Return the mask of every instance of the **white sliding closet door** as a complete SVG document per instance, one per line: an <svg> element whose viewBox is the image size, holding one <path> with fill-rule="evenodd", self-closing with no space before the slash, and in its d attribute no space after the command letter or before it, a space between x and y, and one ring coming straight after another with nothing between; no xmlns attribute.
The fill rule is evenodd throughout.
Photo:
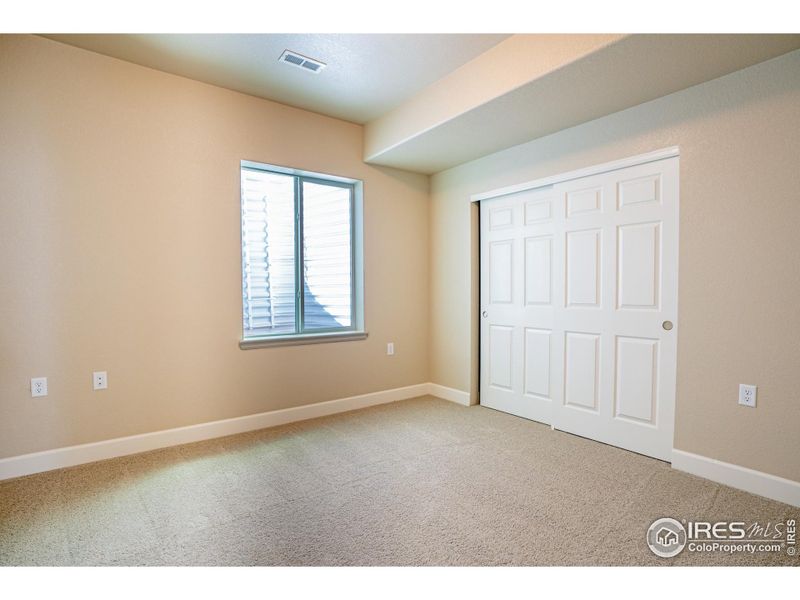
<svg viewBox="0 0 800 600"><path fill-rule="evenodd" d="M562 182L554 185L481 201L481 404L552 425L562 430L670 461L673 437L676 369L678 242L678 158L674 157Z"/></svg>
<svg viewBox="0 0 800 600"><path fill-rule="evenodd" d="M564 260L557 243L552 189L539 189L481 202L481 372L480 376L481 404L520 416L549 424L552 420L552 399L558 387L556 381L558 370L552 359L558 352L559 341L554 338L559 271L552 266Z"/></svg>

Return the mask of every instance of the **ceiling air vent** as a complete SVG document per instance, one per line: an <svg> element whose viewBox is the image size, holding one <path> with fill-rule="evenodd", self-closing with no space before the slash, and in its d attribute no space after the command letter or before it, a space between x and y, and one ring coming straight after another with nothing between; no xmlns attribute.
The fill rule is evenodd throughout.
<svg viewBox="0 0 800 600"><path fill-rule="evenodd" d="M294 66L313 73L318 73L326 67L326 64L320 61L310 58L289 50L285 50L280 57L279 61L289 65Z"/></svg>

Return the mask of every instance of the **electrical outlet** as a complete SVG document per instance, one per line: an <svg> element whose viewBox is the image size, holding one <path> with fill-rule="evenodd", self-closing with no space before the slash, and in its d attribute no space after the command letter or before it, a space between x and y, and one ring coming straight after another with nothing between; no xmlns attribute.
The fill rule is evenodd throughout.
<svg viewBox="0 0 800 600"><path fill-rule="evenodd" d="M756 407L757 391L757 386L753 385L740 384L739 389L739 399L738 403L741 405L751 407Z"/></svg>
<svg viewBox="0 0 800 600"><path fill-rule="evenodd" d="M395 353L394 343L393 342L389 342L388 344L387 342L387 355L392 357Z"/></svg>
<svg viewBox="0 0 800 600"><path fill-rule="evenodd" d="M31 386L31 397L38 397L47 396L48 394L47 377L40 377L38 378L33 378L30 380Z"/></svg>
<svg viewBox="0 0 800 600"><path fill-rule="evenodd" d="M101 372L93 372L93 388L95 391L100 390L107 389L108 385L107 376L107 372L103 371Z"/></svg>

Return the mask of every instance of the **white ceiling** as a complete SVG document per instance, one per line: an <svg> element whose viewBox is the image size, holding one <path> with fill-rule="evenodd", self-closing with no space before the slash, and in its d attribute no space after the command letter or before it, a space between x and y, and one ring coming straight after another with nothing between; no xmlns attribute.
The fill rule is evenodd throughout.
<svg viewBox="0 0 800 600"><path fill-rule="evenodd" d="M365 161L422 173L433 173L530 140L669 94L800 48L800 35L608 35L370 34L118 34L109 35L52 35L47 37L120 59L365 125ZM286 48L329 64L319 75L277 61Z"/></svg>
<svg viewBox="0 0 800 600"><path fill-rule="evenodd" d="M365 141L366 162L431 174L481 157L708 81L800 48L800 35L752 35L734 34L716 35L650 34L625 36L588 54L552 66L551 70L465 111L454 110L444 118L438 114L436 124L430 125L423 121L409 125L396 134L380 135L382 128L391 129L393 113L408 123L402 107L367 125ZM460 81L435 91L443 98L455 98L465 95L464 81L487 78L472 72L473 62L461 68ZM428 88L414 99L416 105L433 106L435 101ZM510 41L503 42L492 50L494 62L502 62L502 50ZM372 142L380 138L380 145Z"/></svg>
<svg viewBox="0 0 800 600"><path fill-rule="evenodd" d="M421 90L505 39L508 35L482 34L200 34L64 35L46 35L46 37L127 61L361 124L374 119L399 105ZM328 64L321 73L315 74L278 62L279 57L286 48Z"/></svg>

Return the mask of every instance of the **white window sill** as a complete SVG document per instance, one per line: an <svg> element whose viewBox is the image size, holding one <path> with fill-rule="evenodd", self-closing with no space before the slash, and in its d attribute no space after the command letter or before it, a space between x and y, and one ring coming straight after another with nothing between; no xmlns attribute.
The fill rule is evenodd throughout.
<svg viewBox="0 0 800 600"><path fill-rule="evenodd" d="M347 331L345 332L336 332L312 334L297 334L244 339L239 342L240 349L245 350L258 348L327 343L335 342L364 340L368 337L368 333L364 331Z"/></svg>

